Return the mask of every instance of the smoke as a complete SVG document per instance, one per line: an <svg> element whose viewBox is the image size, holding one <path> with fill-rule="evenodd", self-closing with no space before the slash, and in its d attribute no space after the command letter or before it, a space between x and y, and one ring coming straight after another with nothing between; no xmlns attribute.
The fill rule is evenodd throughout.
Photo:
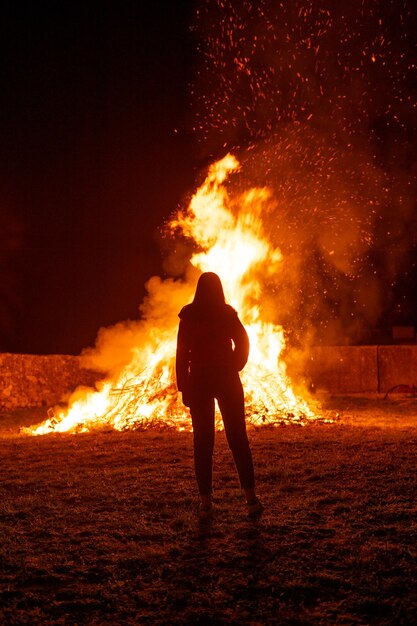
<svg viewBox="0 0 417 626"><path fill-rule="evenodd" d="M262 217L273 244L282 250L284 259L279 273L265 278L267 296L263 303L265 313L271 320L284 326L293 348L317 341L347 343L366 338L366 331L378 325L390 305L398 275L409 261L409 251L415 244L416 167L412 145L416 135L415 110L417 92L415 34L417 30L417 10L408 0L354 0L347 4L295 0L290 2L201 0L191 25L197 46L193 83L190 92L192 115L190 124L198 143L198 156L207 163L231 151L238 156L242 169L227 182L232 201L251 186L270 187L273 197ZM96 348L83 352L87 365L115 375L132 359L132 354L149 336L177 323L177 314L183 304L191 299L197 276L188 263L192 252L188 241L164 239L162 243L166 253L164 269L173 279L151 278L147 285L148 295L140 309L141 321L126 321L99 331Z"/></svg>
<svg viewBox="0 0 417 626"><path fill-rule="evenodd" d="M146 285L147 295L139 309L142 319L124 321L110 327L101 328L98 333L95 347L85 349L81 355L84 366L109 375L113 378L117 377L134 359L145 364L149 361L145 354L142 359L136 354L144 346L157 350L166 332L170 333L178 324L178 312L191 299L196 284L191 271L187 280L162 279L157 276L150 278Z"/></svg>
<svg viewBox="0 0 417 626"><path fill-rule="evenodd" d="M240 179L234 185L264 182L273 192L275 203L264 219L271 241L283 251L282 269L276 277L272 289L275 294L277 319L297 340L306 342L306 334L315 340L338 341L356 338L363 327L375 325L380 308L380 294L377 271L368 257L374 241L373 231L380 215L390 203L386 176L379 166L375 165L367 152L340 149L309 125L288 126L281 135L256 144L251 150L243 152Z"/></svg>
<svg viewBox="0 0 417 626"><path fill-rule="evenodd" d="M200 156L213 159L227 150L236 151L243 167L230 186L267 185L273 190L276 205L265 218L272 239L284 252L284 267L270 288L272 307L274 300L277 320L285 326L295 342L318 341L345 343L366 339L366 333L388 316L400 279L408 264L416 262L409 256L417 243L415 209L417 171L413 156L417 129L415 114L417 97L417 8L408 1L353 0L349 5L326 2L318 6L312 0L274 3L263 0L252 2L205 0L196 12L192 27L200 50L195 67L195 79L192 89L193 129L199 140Z"/></svg>

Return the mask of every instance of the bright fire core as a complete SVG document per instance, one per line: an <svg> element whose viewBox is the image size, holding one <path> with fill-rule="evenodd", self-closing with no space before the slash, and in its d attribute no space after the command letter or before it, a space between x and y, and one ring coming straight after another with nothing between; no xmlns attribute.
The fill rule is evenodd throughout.
<svg viewBox="0 0 417 626"><path fill-rule="evenodd" d="M103 381L97 390L78 390L73 396L66 410L55 409L53 415L42 424L25 429L27 434L38 435L53 432L86 432L97 428L108 427L121 430L160 425L173 426L181 430L192 429L188 410L183 406L175 384L175 356L178 312L182 306L191 300L195 286L195 278L199 272L212 271L221 276L227 300L237 310L250 338L250 354L248 363L241 376L245 391L248 424L254 425L296 422L303 424L319 417L304 398L294 392L282 355L285 345L283 328L266 320L263 305L265 295L263 286L268 278L281 271L282 253L269 242L262 221L262 215L273 199L268 188L253 188L232 198L228 193L224 184L228 176L239 169L239 162L230 154L211 166L205 181L192 198L187 210L179 212L169 226L172 232L178 232L193 242L197 251L191 258L193 280L182 281L151 279L148 285L148 297L142 308L145 318L138 323L140 342L130 349L130 361ZM219 415L216 424L221 428L221 420ZM163 302L164 316L159 313Z"/></svg>

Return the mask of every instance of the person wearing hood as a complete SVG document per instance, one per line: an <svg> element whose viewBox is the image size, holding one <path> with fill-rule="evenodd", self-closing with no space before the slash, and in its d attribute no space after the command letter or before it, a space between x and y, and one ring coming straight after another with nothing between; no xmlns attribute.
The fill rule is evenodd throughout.
<svg viewBox="0 0 417 626"><path fill-rule="evenodd" d="M184 405L190 408L193 429L195 473L200 497L200 518L209 517L212 512L212 471L215 431L215 400L217 400L222 417L228 443L233 455L241 486L245 494L249 517L262 513L263 507L255 492L255 480L252 456L246 430L244 400L244 393L239 374L246 364L249 353L249 338L235 310L226 303L221 281L218 275L211 272L205 272L200 276L192 303L182 308L179 314L180 321L178 331L176 357L176 370L177 386L182 395Z"/></svg>

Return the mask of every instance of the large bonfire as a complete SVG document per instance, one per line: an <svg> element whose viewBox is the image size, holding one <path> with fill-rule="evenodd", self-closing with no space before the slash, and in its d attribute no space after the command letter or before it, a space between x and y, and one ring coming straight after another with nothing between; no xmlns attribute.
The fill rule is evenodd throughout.
<svg viewBox="0 0 417 626"><path fill-rule="evenodd" d="M140 321L140 345L135 345L130 351L130 362L100 383L98 389L78 390L71 399L67 410L55 409L48 420L39 425L24 430L27 434L38 435L54 432L84 432L104 427L121 430L168 424L182 430L191 428L188 410L183 406L175 384L175 350L179 308L191 300L198 272L211 271L220 274L228 302L237 309L249 335L251 348L249 361L242 375L245 390L248 422L253 425L295 422L302 424L318 418L308 401L294 391L282 356L285 345L283 328L265 319L262 305L265 295L263 286L268 279L281 270L282 254L268 239L261 216L273 199L268 188L252 188L232 198L224 185L228 176L239 169L239 161L230 154L211 166L204 182L192 198L186 211L179 211L170 224L170 229L193 241L196 251L191 258L193 280L182 281L151 279L148 285L149 297L144 307L146 319ZM165 307L164 317L153 315L154 304L166 292L164 299L172 304Z"/></svg>

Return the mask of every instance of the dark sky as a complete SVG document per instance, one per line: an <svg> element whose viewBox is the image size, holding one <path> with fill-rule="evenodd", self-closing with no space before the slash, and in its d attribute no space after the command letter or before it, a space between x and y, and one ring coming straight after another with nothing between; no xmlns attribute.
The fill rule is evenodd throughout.
<svg viewBox="0 0 417 626"><path fill-rule="evenodd" d="M76 353L93 342L99 327L137 316L147 277L162 273L158 229L192 186L195 169L192 160L192 139L187 130L189 75L194 45L188 28L190 2L173 3L101 0L97 2L9 2L2 5L0 49L1 96L0 115L0 231L2 251L0 259L1 298L0 313L0 351L47 353Z"/></svg>
<svg viewBox="0 0 417 626"><path fill-rule="evenodd" d="M322 186L316 171L314 142L305 141L303 128L322 145L340 152L340 175L351 143L364 146L381 173L381 188L391 195L366 233L372 235L382 304L372 324L417 323L417 253L415 196L417 173L415 165L416 123L416 12L411 0L355 0L347 7L330 2L319 5L312 0L296 0L276 4L263 0L252 3L188 0L172 3L129 0L48 1L18 0L2 3L0 48L0 351L39 353L76 353L93 344L99 327L138 317L146 280L154 274L163 275L163 258L159 238L164 222L194 188L201 168L230 149L255 145L273 160L260 168L262 185L269 165L279 165L279 145L289 135L293 149L310 160L316 186ZM305 204L301 193L295 194L295 210L288 220L299 214L298 206L309 206L315 187L308 185ZM321 167L325 175L332 171L324 149ZM287 178L294 189L300 175L298 169ZM352 317L352 305L349 299L345 315ZM340 224L334 210L328 221ZM314 301L322 296L320 285ZM373 267L365 258L365 270ZM323 209L318 217L327 219Z"/></svg>

